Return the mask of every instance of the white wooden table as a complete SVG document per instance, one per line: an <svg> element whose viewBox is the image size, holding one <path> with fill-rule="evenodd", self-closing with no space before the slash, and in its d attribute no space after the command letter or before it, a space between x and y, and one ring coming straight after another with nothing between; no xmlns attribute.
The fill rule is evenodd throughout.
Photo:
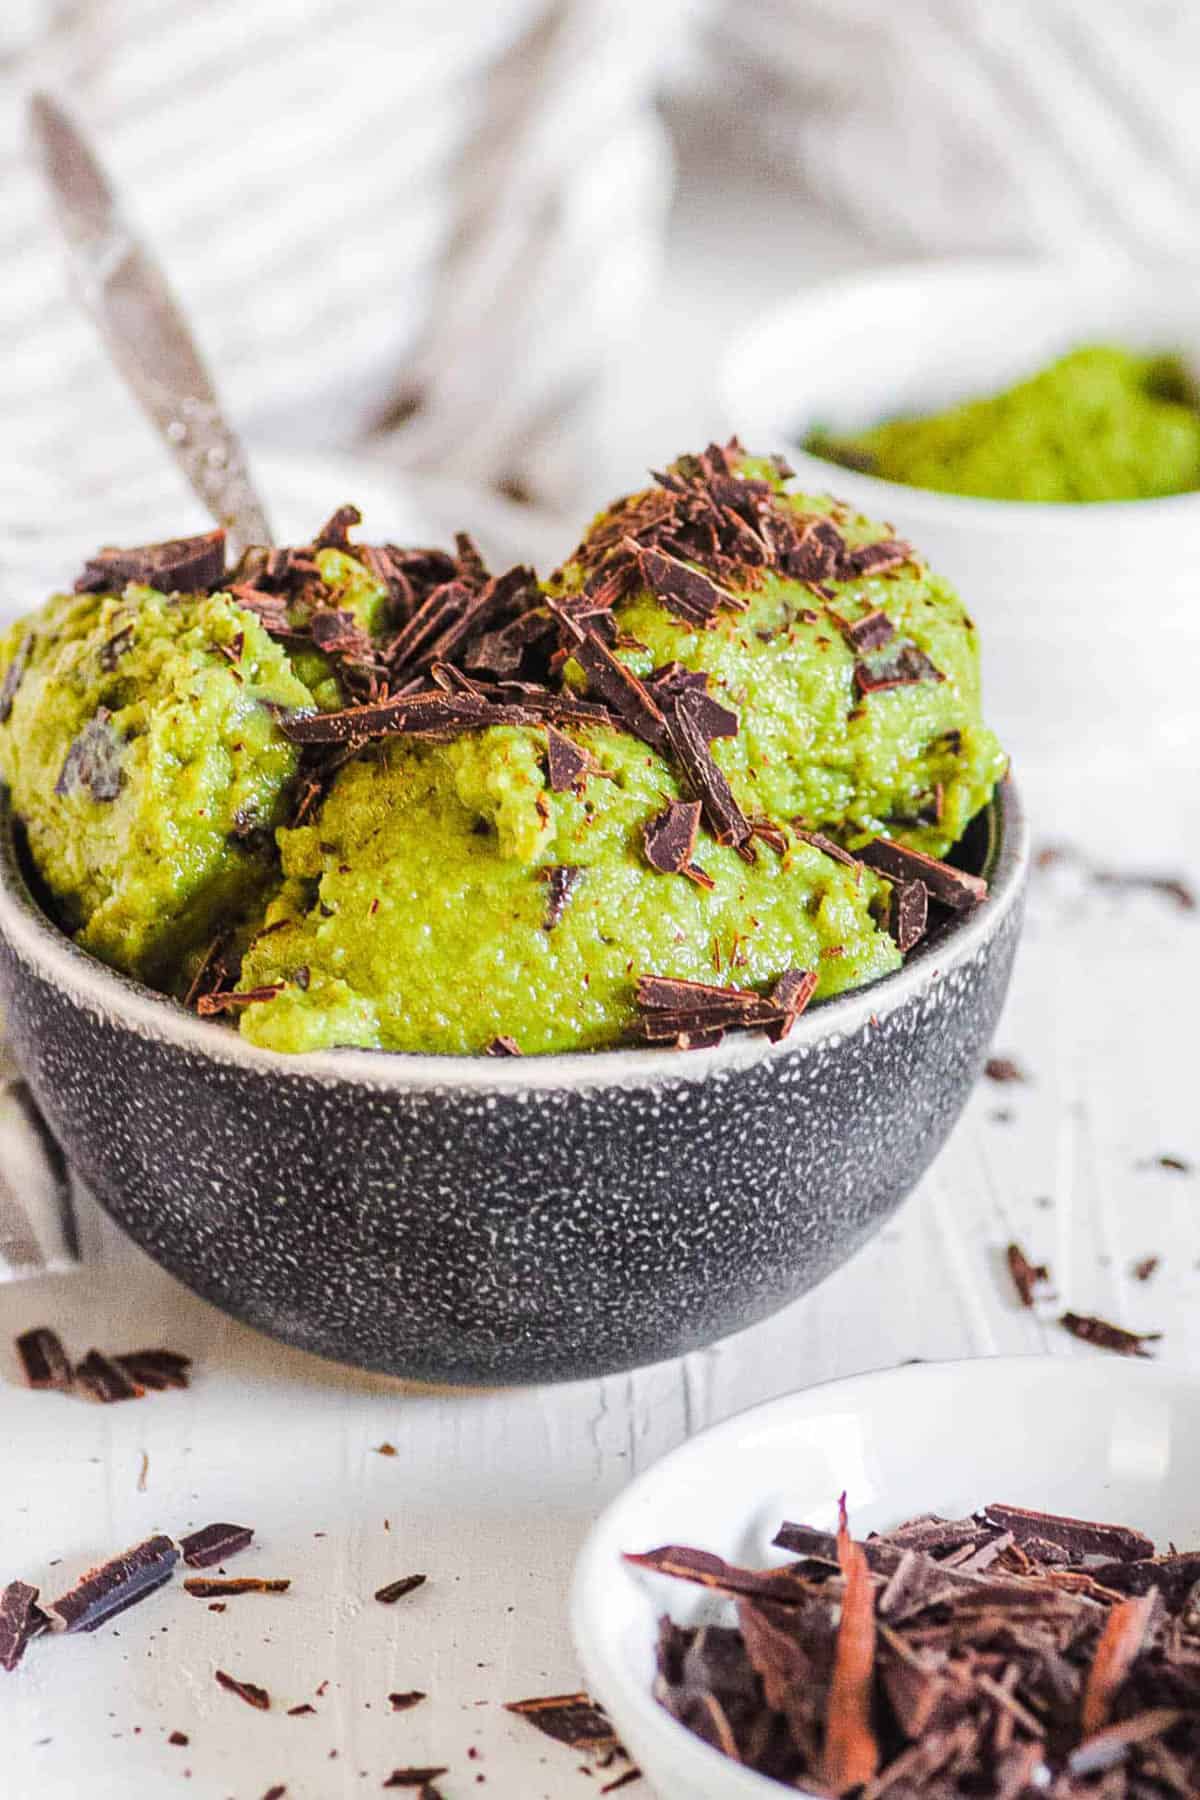
<svg viewBox="0 0 1200 1800"><path fill-rule="evenodd" d="M0 1580L20 1573L49 1590L156 1528L177 1531L220 1518L254 1525L257 1543L229 1571L292 1578L288 1595L236 1598L219 1614L174 1586L93 1635L34 1644L17 1676L0 1676L0 1788L9 1800L124 1800L131 1795L256 1800L281 1783L290 1800L330 1800L377 1791L394 1766L444 1763L446 1799L562 1800L596 1793L605 1777L580 1772L583 1759L504 1713L502 1702L579 1685L564 1609L572 1558L598 1509L636 1472L705 1424L790 1388L902 1360L1028 1352L1091 1356L1046 1316L1019 1309L1002 1264L1010 1238L1051 1264L1061 1303L1164 1334L1162 1360L1200 1367L1200 1177L1153 1162L1164 1152L1200 1166L1200 1118L1193 1046L1200 1017L1200 916L1159 893L1100 888L1089 867L1183 872L1200 881L1200 801L1193 771L1024 772L1043 840L1072 840L1084 855L1038 875L1011 1002L996 1046L1028 1070L1027 1084L982 1083L938 1164L888 1227L816 1292L755 1330L676 1363L572 1386L509 1392L436 1392L331 1367L257 1337L197 1302L93 1220L87 1272L0 1289ZM194 1388L108 1409L22 1389L6 1339L33 1323L55 1323L76 1350L162 1342L196 1357ZM214 1683L216 1667L269 1688L273 1709L258 1713ZM385 1580L425 1572L428 1585L390 1609L371 1598ZM723 269L727 289L710 313L713 330L751 297ZM695 223L675 249L675 268L692 273L704 265ZM662 420L691 425L679 388L663 399ZM429 1698L397 1716L385 1696L415 1687ZM1144 1283L1130 1269L1153 1254L1162 1262ZM1154 789L1154 806L1139 812L1138 784Z"/></svg>

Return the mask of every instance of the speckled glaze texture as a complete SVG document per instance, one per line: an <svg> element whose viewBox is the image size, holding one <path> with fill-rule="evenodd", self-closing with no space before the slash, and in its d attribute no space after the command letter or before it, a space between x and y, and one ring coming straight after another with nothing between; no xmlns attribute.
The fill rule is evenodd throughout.
<svg viewBox="0 0 1200 1800"><path fill-rule="evenodd" d="M999 840L990 901L887 980L810 1012L780 1046L745 1037L701 1053L641 1051L519 1060L406 1057L350 1051L293 1059L258 1050L92 962L57 933L28 894L5 810L0 872L0 994L14 1051L73 1163L109 1212L158 1262L215 1305L268 1333L325 1356L403 1376L461 1384L577 1379L669 1357L750 1325L811 1287L854 1252L905 1196L945 1139L979 1070L1004 997L1019 932L1026 849L1017 800L1009 785L996 810Z"/></svg>

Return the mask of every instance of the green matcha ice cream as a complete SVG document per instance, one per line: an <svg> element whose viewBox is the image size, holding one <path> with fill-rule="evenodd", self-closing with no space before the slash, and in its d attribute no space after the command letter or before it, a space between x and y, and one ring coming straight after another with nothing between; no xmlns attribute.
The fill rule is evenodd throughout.
<svg viewBox="0 0 1200 1800"><path fill-rule="evenodd" d="M900 418L851 436L813 432L804 447L829 460L902 484L964 495L1036 502L1089 502L1151 498L1200 488L1200 412L1188 375L1177 358L1139 355L1115 346L1082 347L1004 392L925 417Z"/></svg>
<svg viewBox="0 0 1200 1800"><path fill-rule="evenodd" d="M60 919L84 947L115 967L167 989L175 986L189 952L263 896L273 877L273 832L286 815L285 796L298 768L298 753L281 733L269 707L312 706L312 693L293 671L284 648L224 594L167 597L147 587L129 585L122 594L55 597L39 614L10 629L0 649L7 671L0 758L38 872L53 896Z"/></svg>
<svg viewBox="0 0 1200 1800"><path fill-rule="evenodd" d="M64 921L95 954L164 988L199 987L201 1010L229 1012L252 1042L286 1052L347 1045L390 1050L527 1054L645 1041L709 1042L731 1023L785 1031L798 1008L894 970L926 917L920 856L943 858L990 795L1005 761L981 717L976 636L960 602L903 543L827 499L789 495L784 472L732 446L685 459L594 522L572 560L545 585L521 568L492 578L467 539L451 554L351 545L343 512L307 550L255 555L216 593L171 598L143 587L58 601L8 635L0 755L38 869ZM875 868L877 839L913 866ZM193 981L200 948L223 945ZM115 668L106 644L128 632Z"/></svg>

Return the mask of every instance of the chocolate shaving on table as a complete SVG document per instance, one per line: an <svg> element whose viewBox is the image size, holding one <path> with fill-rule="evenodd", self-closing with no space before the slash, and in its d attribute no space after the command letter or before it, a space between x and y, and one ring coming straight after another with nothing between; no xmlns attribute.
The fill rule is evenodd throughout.
<svg viewBox="0 0 1200 1800"><path fill-rule="evenodd" d="M24 675L35 638L33 631L27 631L21 641L0 682L0 723L6 723L11 714L16 694Z"/></svg>
<svg viewBox="0 0 1200 1800"><path fill-rule="evenodd" d="M249 1546L253 1540L253 1528L219 1522L208 1525L182 1537L179 1541L184 1562L191 1568L206 1568L219 1564Z"/></svg>
<svg viewBox="0 0 1200 1800"><path fill-rule="evenodd" d="M447 1766L431 1766L428 1767L395 1768L382 1784L383 1789L425 1789L439 1777L447 1773Z"/></svg>
<svg viewBox="0 0 1200 1800"><path fill-rule="evenodd" d="M539 868L536 877L545 883L547 890L547 907L543 923L546 931L552 931L560 922L575 888L583 878L585 870L575 865L554 864Z"/></svg>
<svg viewBox="0 0 1200 1800"><path fill-rule="evenodd" d="M424 1585L427 1580L426 1574L414 1574L393 1581L378 1589L374 1595L375 1600L383 1604L390 1605Z"/></svg>
<svg viewBox="0 0 1200 1800"><path fill-rule="evenodd" d="M219 529L203 535L126 549L106 547L87 560L73 587L76 593L104 593L118 591L128 583L144 584L166 594L206 592L222 583L225 570L225 533Z"/></svg>
<svg viewBox="0 0 1200 1800"><path fill-rule="evenodd" d="M14 1341L21 1363L26 1383L31 1389L69 1391L73 1384L73 1372L65 1350L56 1332L51 1327L35 1327L21 1334Z"/></svg>
<svg viewBox="0 0 1200 1800"><path fill-rule="evenodd" d="M1014 1242L1008 1245L1006 1253L1007 1266L1023 1307L1032 1309L1035 1305L1036 1289L1050 1282L1050 1273L1047 1264L1033 1264L1018 1244Z"/></svg>
<svg viewBox="0 0 1200 1800"><path fill-rule="evenodd" d="M68 1592L45 1604L44 1610L52 1631L92 1631L117 1613L143 1600L169 1580L180 1554L178 1546L164 1535L157 1534L90 1571Z"/></svg>
<svg viewBox="0 0 1200 1800"><path fill-rule="evenodd" d="M253 1707L259 1710L269 1710L271 1702L269 1692L264 1688L252 1682L240 1680L220 1669L215 1669L214 1678L221 1687L237 1696Z"/></svg>
<svg viewBox="0 0 1200 1800"><path fill-rule="evenodd" d="M1132 1268L1132 1273L1135 1279L1143 1283L1149 1280L1160 1266L1161 1258L1157 1255L1150 1255L1135 1262Z"/></svg>
<svg viewBox="0 0 1200 1800"><path fill-rule="evenodd" d="M284 1593L290 1589L290 1578L273 1578L251 1577L234 1578L220 1577L211 1578L194 1577L183 1580L183 1589L192 1596L210 1599L252 1593Z"/></svg>
<svg viewBox="0 0 1200 1800"><path fill-rule="evenodd" d="M1029 1078L1021 1066L1012 1058L993 1056L985 1062L984 1073L989 1079L999 1084L1016 1083L1027 1083Z"/></svg>
<svg viewBox="0 0 1200 1800"><path fill-rule="evenodd" d="M988 890L986 881L891 839L876 838L856 850L857 858L879 871L892 881L922 881L932 898L954 910L967 910L986 898Z"/></svg>
<svg viewBox="0 0 1200 1800"><path fill-rule="evenodd" d="M618 1741L612 1725L603 1709L584 1692L532 1698L504 1704L506 1710L522 1718L545 1735L576 1750L599 1754L618 1748Z"/></svg>
<svg viewBox="0 0 1200 1800"><path fill-rule="evenodd" d="M485 1050L484 1054L493 1057L518 1057L523 1054L515 1040L511 1036L501 1035L494 1038Z"/></svg>
<svg viewBox="0 0 1200 1800"><path fill-rule="evenodd" d="M893 882L889 906L887 928L901 954L908 954L927 933L929 893L923 880Z"/></svg>
<svg viewBox="0 0 1200 1800"><path fill-rule="evenodd" d="M37 1605L39 1589L20 1580L13 1580L0 1591L0 1668L11 1673L19 1664L29 1642L47 1628L47 1617Z"/></svg>
<svg viewBox="0 0 1200 1800"><path fill-rule="evenodd" d="M191 1358L161 1348L134 1351L117 1355L113 1360L139 1385L158 1391L169 1389L187 1389L190 1384Z"/></svg>
<svg viewBox="0 0 1200 1800"><path fill-rule="evenodd" d="M631 1767L612 1780L602 1785L598 1790L601 1795L613 1793L642 1779L642 1771L636 1767Z"/></svg>
<svg viewBox="0 0 1200 1800"><path fill-rule="evenodd" d="M595 767L589 755L548 721L544 727L547 740L547 778L552 792L581 791L587 776Z"/></svg>
<svg viewBox="0 0 1200 1800"><path fill-rule="evenodd" d="M144 1386L133 1378L121 1365L93 1348L76 1367L74 1373L75 1383L91 1398L103 1404L111 1404L143 1397L145 1391Z"/></svg>
<svg viewBox="0 0 1200 1800"><path fill-rule="evenodd" d="M903 686L945 682L946 677L919 647L908 643L894 649L888 648L868 661L862 660L855 664L854 677L857 690L862 696Z"/></svg>
<svg viewBox="0 0 1200 1800"><path fill-rule="evenodd" d="M693 862L702 809L700 802L672 802L645 825L643 832L643 840L646 859L651 866L663 873L686 873Z"/></svg>
<svg viewBox="0 0 1200 1800"><path fill-rule="evenodd" d="M411 1709L427 1698L426 1692L419 1690L408 1690L410 1691L388 1693L387 1698L392 1712L404 1712Z"/></svg>
<svg viewBox="0 0 1200 1800"><path fill-rule="evenodd" d="M70 745L54 787L55 794L61 797L69 796L81 788L85 788L96 802L111 802L117 800L122 784L122 766L126 743L112 724L110 711L102 706Z"/></svg>
<svg viewBox="0 0 1200 1800"><path fill-rule="evenodd" d="M190 1737L185 1733L176 1729L169 1734L166 1741L170 1745L174 1747L186 1747L190 1742Z"/></svg>
<svg viewBox="0 0 1200 1800"><path fill-rule="evenodd" d="M1162 1332L1136 1333L1098 1317L1077 1314L1069 1310L1061 1316L1060 1323L1071 1335L1094 1346L1127 1356L1146 1358L1152 1354L1144 1346L1162 1340Z"/></svg>

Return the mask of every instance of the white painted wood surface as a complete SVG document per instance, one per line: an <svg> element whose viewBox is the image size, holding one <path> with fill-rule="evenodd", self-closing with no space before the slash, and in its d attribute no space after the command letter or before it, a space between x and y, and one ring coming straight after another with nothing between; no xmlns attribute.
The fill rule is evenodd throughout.
<svg viewBox="0 0 1200 1800"><path fill-rule="evenodd" d="M17 1675L0 1677L0 1789L9 1800L125 1800L129 1796L256 1800L283 1783L289 1800L334 1800L377 1791L394 1766L445 1763L445 1799L562 1800L595 1793L606 1779L501 1710L504 1700L574 1689L579 1677L564 1618L571 1559L596 1512L635 1472L704 1424L796 1386L902 1360L1013 1352L1098 1356L1014 1300L1001 1259L1011 1237L1051 1264L1062 1303L1165 1334L1160 1355L1185 1368L1200 1361L1200 1178L1147 1163L1164 1151L1200 1165L1195 1041L1200 1011L1200 915L1157 893L1102 889L1091 866L1200 875L1200 802L1193 768L1125 770L1082 743L1077 770L1023 771L1042 840L1071 841L1082 854L1036 877L1026 941L997 1047L1028 1069L1028 1084L981 1084L943 1156L891 1224L818 1291L751 1332L675 1363L574 1386L510 1392L436 1392L330 1367L261 1339L194 1300L94 1221L89 1270L0 1290L0 1578L21 1574L51 1592L100 1558L148 1534L226 1518L254 1525L257 1543L229 1571L291 1577L288 1595L231 1599L220 1614L173 1586L92 1636L35 1643ZM18 1329L53 1322L77 1351L163 1341L196 1357L194 1389L109 1409L22 1389L7 1341ZM216 1667L269 1688L273 1709L258 1713L214 1684ZM428 1585L390 1609L370 1598L381 1582L420 1570ZM750 299L745 280L709 311L713 330ZM430 1697L411 1713L391 1715L386 1694L418 1687ZM692 237L676 249L676 268L695 272L701 253ZM1154 1254L1162 1264L1146 1283L1132 1278L1132 1264ZM691 425L688 407L676 392L662 416ZM1054 1434L1055 1419L1033 1415L1029 1432ZM286 1709L308 1701L316 1716L288 1717Z"/></svg>

